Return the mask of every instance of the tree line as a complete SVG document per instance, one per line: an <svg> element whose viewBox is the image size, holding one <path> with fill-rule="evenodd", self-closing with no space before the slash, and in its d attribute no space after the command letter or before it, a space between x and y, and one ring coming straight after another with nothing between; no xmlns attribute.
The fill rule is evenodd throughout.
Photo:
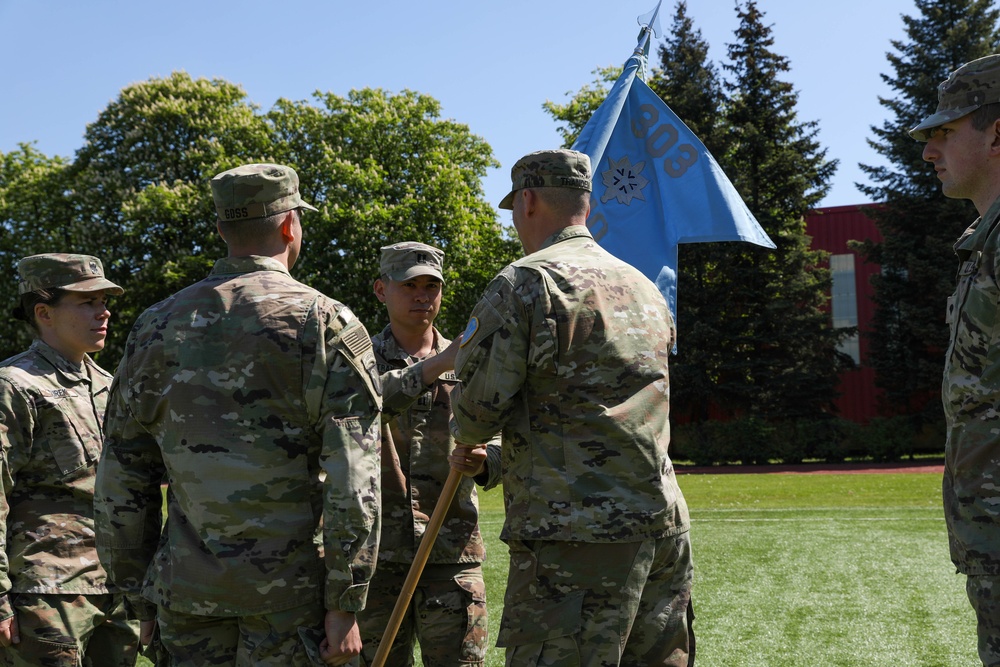
<svg viewBox="0 0 1000 667"><path fill-rule="evenodd" d="M462 330L467 314L489 280L519 252L519 245L499 222L492 206L484 198L481 182L489 167L498 166L490 146L464 125L442 118L437 100L410 90L395 94L376 89L353 90L347 97L317 92L311 101L280 100L265 113L249 102L241 86L222 80L196 79L178 72L125 87L86 129L83 145L71 160L45 156L27 142L0 158L0 264L11 279L0 282L0 301L9 310L16 302L15 266L19 258L39 252L80 252L101 257L109 276L125 288L125 294L113 300L112 334L98 361L113 370L131 324L143 309L205 276L226 250L217 232L209 182L219 172L247 162L279 162L297 169L304 199L320 210L303 214L304 250L292 273L298 279L346 303L375 333L388 321L372 292L381 246L402 240L418 240L441 247L447 254L445 303L439 325L453 333ZM0 317L0 359L25 349L31 337L23 323Z"/></svg>
<svg viewBox="0 0 1000 667"><path fill-rule="evenodd" d="M858 188L883 206L875 214L883 242L858 239L857 249L883 269L874 284L877 306L870 358L886 400L881 413L896 420L858 433L835 416L837 375L853 362L837 348L853 329L832 330L827 304L831 281L824 253L810 249L804 215L822 201L837 166L817 140L818 124L797 117L797 92L785 79L791 64L774 50L772 28L755 0L736 3L738 25L721 68L708 59L708 46L680 1L647 83L706 144L776 245L775 252L737 243L683 245L679 261L678 350L671 365L672 409L678 423L675 454L701 462L829 459L854 454L890 458L913 451L917 433L941 423L937 391L947 337L943 304L953 288L952 242L975 216L969 203L946 199L906 130L936 107L936 85L961 63L998 50L998 12L988 0L916 0L916 15L902 17L909 41L891 42L887 60L894 73L882 75L898 95L881 101L891 116L868 140L890 166L862 166L871 180ZM447 252L444 308L438 323L448 334L458 333L482 289L500 268L520 254L519 244L497 218L480 185L487 169L498 166L490 146L466 126L441 117L439 102L418 92L361 89L344 96L318 91L311 100L280 100L266 112L250 102L240 85L178 73L127 86L89 126L73 158L43 155L29 141L0 156L0 265L11 279L0 282L0 303L7 313L17 299L15 268L18 258L40 252L81 252L101 257L112 280L127 290L113 302L112 335L97 361L113 370L132 322L143 309L206 275L225 249L218 235L208 182L213 175L241 163L271 161L296 167L305 199L321 210L304 216L304 248L292 275L349 305L374 333L384 326L386 316L371 292L381 246L400 240L418 240L439 246ZM544 103L569 147L621 71L614 66L596 69L596 79L564 103ZM31 341L24 323L0 316L0 359L19 352Z"/></svg>
<svg viewBox="0 0 1000 667"><path fill-rule="evenodd" d="M772 28L755 0L736 2L738 25L721 69L708 58L708 48L682 0L675 5L673 20L647 83L704 142L778 248L772 252L740 244L681 245L678 286L678 352L671 368L672 410L681 427L675 430L675 449L698 462L836 459L858 454L888 459L922 450L943 452L943 421L939 391L948 332L944 320L946 298L953 291L956 262L951 246L976 215L971 202L945 199L933 170L921 158L922 147L906 131L936 109L938 84L960 65L998 50L998 11L990 0L916 0L914 16L901 16L908 41L892 41L886 58L894 73L881 75L898 96L880 101L891 117L881 126L873 126L869 142L890 166L861 166L871 180L857 187L880 206L871 211L883 240L857 239L852 245L868 261L882 265L872 285L878 312L871 324L869 364L882 391L881 418L864 429L838 419L833 407L839 373L854 363L837 349L856 329L832 329L827 305L831 285L826 253L811 250L804 215L824 198L837 165L817 142L817 122L798 119L796 90L784 79L790 62L773 50ZM544 106L559 123L565 145L570 146L621 71L618 67L596 69L596 79L563 104L547 102Z"/></svg>

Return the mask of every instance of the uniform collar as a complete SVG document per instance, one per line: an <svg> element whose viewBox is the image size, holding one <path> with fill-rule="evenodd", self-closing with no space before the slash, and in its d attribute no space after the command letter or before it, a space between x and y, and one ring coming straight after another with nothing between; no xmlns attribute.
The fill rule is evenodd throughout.
<svg viewBox="0 0 1000 667"><path fill-rule="evenodd" d="M212 270L212 275L227 274L240 274L261 271L275 271L290 275L289 270L279 261L270 257L252 255L239 257L227 257L217 260Z"/></svg>
<svg viewBox="0 0 1000 667"><path fill-rule="evenodd" d="M68 360L55 349L37 337L31 344L30 349L51 364L60 374L73 381L90 380L87 367L94 365L88 354L84 358L79 366Z"/></svg>
<svg viewBox="0 0 1000 667"><path fill-rule="evenodd" d="M539 251L551 246L557 243L580 237L585 237L589 239L593 238L588 228L584 225L570 225L557 232L544 241L539 248Z"/></svg>
<svg viewBox="0 0 1000 667"><path fill-rule="evenodd" d="M986 238L992 232L996 222L1000 216L1000 197L998 197L989 208L985 215L975 220L957 241L954 247L957 254L964 259L968 253L985 248Z"/></svg>
<svg viewBox="0 0 1000 667"><path fill-rule="evenodd" d="M408 361L414 359L399 344L392 333L390 324L386 326L379 335L382 342L380 353L385 360L395 360ZM435 354L440 353L444 348L443 339L438 330L432 325L434 337L433 349Z"/></svg>

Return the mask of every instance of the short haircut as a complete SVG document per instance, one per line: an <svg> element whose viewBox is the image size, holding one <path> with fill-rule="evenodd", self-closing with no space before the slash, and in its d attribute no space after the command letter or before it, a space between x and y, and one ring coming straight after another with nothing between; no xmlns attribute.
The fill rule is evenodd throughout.
<svg viewBox="0 0 1000 667"><path fill-rule="evenodd" d="M268 216L234 221L219 220L220 233L227 244L242 247L256 244L276 233L289 210Z"/></svg>
<svg viewBox="0 0 1000 667"><path fill-rule="evenodd" d="M970 114L973 127L980 132L984 131L997 120L1000 119L1000 102L983 105Z"/></svg>
<svg viewBox="0 0 1000 667"><path fill-rule="evenodd" d="M39 304L56 305L66 294L69 290L58 287L52 287L24 293L20 297L20 302L12 311L12 317L27 323L38 333L38 327L35 315L35 306Z"/></svg>
<svg viewBox="0 0 1000 667"><path fill-rule="evenodd" d="M591 192L575 188L555 187L544 187L531 189L557 213L569 217L585 212L589 203Z"/></svg>

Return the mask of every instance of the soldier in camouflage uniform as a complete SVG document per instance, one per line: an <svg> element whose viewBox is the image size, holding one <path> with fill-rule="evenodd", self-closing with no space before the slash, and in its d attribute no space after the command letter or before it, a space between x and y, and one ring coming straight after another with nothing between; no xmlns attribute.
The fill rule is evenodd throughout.
<svg viewBox="0 0 1000 667"><path fill-rule="evenodd" d="M1000 666L1000 497L996 479L1000 473L1000 302L1000 226L1000 55L992 55L960 66L939 86L937 111L910 130L911 136L926 143L922 157L934 165L945 196L972 200L980 215L954 245L960 261L955 294L948 300L947 317L950 329L950 342L946 357L942 392L947 428L943 497L952 559L959 572L967 575L967 593L977 616L979 654L984 665Z"/></svg>
<svg viewBox="0 0 1000 667"><path fill-rule="evenodd" d="M377 571L369 589L369 606L358 616L364 644L363 661L371 665L407 574L450 469L448 459L455 445L449 429L452 393L458 382L453 371L457 348L432 325L440 309L443 284L443 251L423 243L407 242L381 248L380 275L373 288L378 299L386 305L390 323L372 339L383 387L383 418L389 420L394 448L383 442L383 522ZM483 666L488 638L485 584L482 571L485 549L478 525L478 502L475 481L465 476L432 550L386 663L390 667L412 666L415 641L419 641L424 665ZM499 472L499 438L488 447Z"/></svg>
<svg viewBox="0 0 1000 667"><path fill-rule="evenodd" d="M107 418L107 437L95 497L99 557L148 632L155 617L161 647L173 666L345 664L361 652L355 613L363 609L376 557L379 525L380 388L369 333L347 307L290 277L302 243L301 210L316 210L301 199L296 172L281 165L253 164L222 172L211 181L220 232L230 251L208 277L144 311L132 328L112 389ZM162 482L167 484L167 522L160 537Z"/></svg>
<svg viewBox="0 0 1000 667"><path fill-rule="evenodd" d="M63 667L131 667L136 662L139 624L127 621L122 597L109 583L98 560L94 535L93 499L96 470L103 440L102 427L111 377L88 356L104 348L109 316L107 297L124 293L120 287L105 278L100 259L86 255L44 254L24 258L18 263L20 302L13 315L29 323L36 336L29 349L0 363L0 421L8 430L0 452L0 665Z"/></svg>
<svg viewBox="0 0 1000 667"><path fill-rule="evenodd" d="M527 256L507 266L492 282L473 312L456 358L456 372L462 383L453 409L456 440L464 444L481 442L503 430L502 473L506 518L501 537L510 547L510 564L498 645L506 647L507 665L693 665L694 657L691 604L692 571L688 512L669 458L669 393L667 361L674 339L674 326L665 299L648 279L598 246L586 227L592 178L588 156L574 151L556 150L528 154L512 167L513 188L499 206L513 210L513 222ZM461 457L475 450L470 446L455 450Z"/></svg>

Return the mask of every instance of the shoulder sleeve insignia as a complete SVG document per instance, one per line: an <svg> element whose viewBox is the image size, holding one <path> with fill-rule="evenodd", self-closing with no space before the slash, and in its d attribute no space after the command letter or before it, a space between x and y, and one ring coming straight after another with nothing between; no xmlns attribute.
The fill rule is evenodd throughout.
<svg viewBox="0 0 1000 667"><path fill-rule="evenodd" d="M473 316L470 319L462 335L462 341L460 344L460 348L465 347L473 338L478 330L479 326L478 318Z"/></svg>
<svg viewBox="0 0 1000 667"><path fill-rule="evenodd" d="M341 337L341 341L354 358L371 349L371 342L362 326L356 326L344 332Z"/></svg>

